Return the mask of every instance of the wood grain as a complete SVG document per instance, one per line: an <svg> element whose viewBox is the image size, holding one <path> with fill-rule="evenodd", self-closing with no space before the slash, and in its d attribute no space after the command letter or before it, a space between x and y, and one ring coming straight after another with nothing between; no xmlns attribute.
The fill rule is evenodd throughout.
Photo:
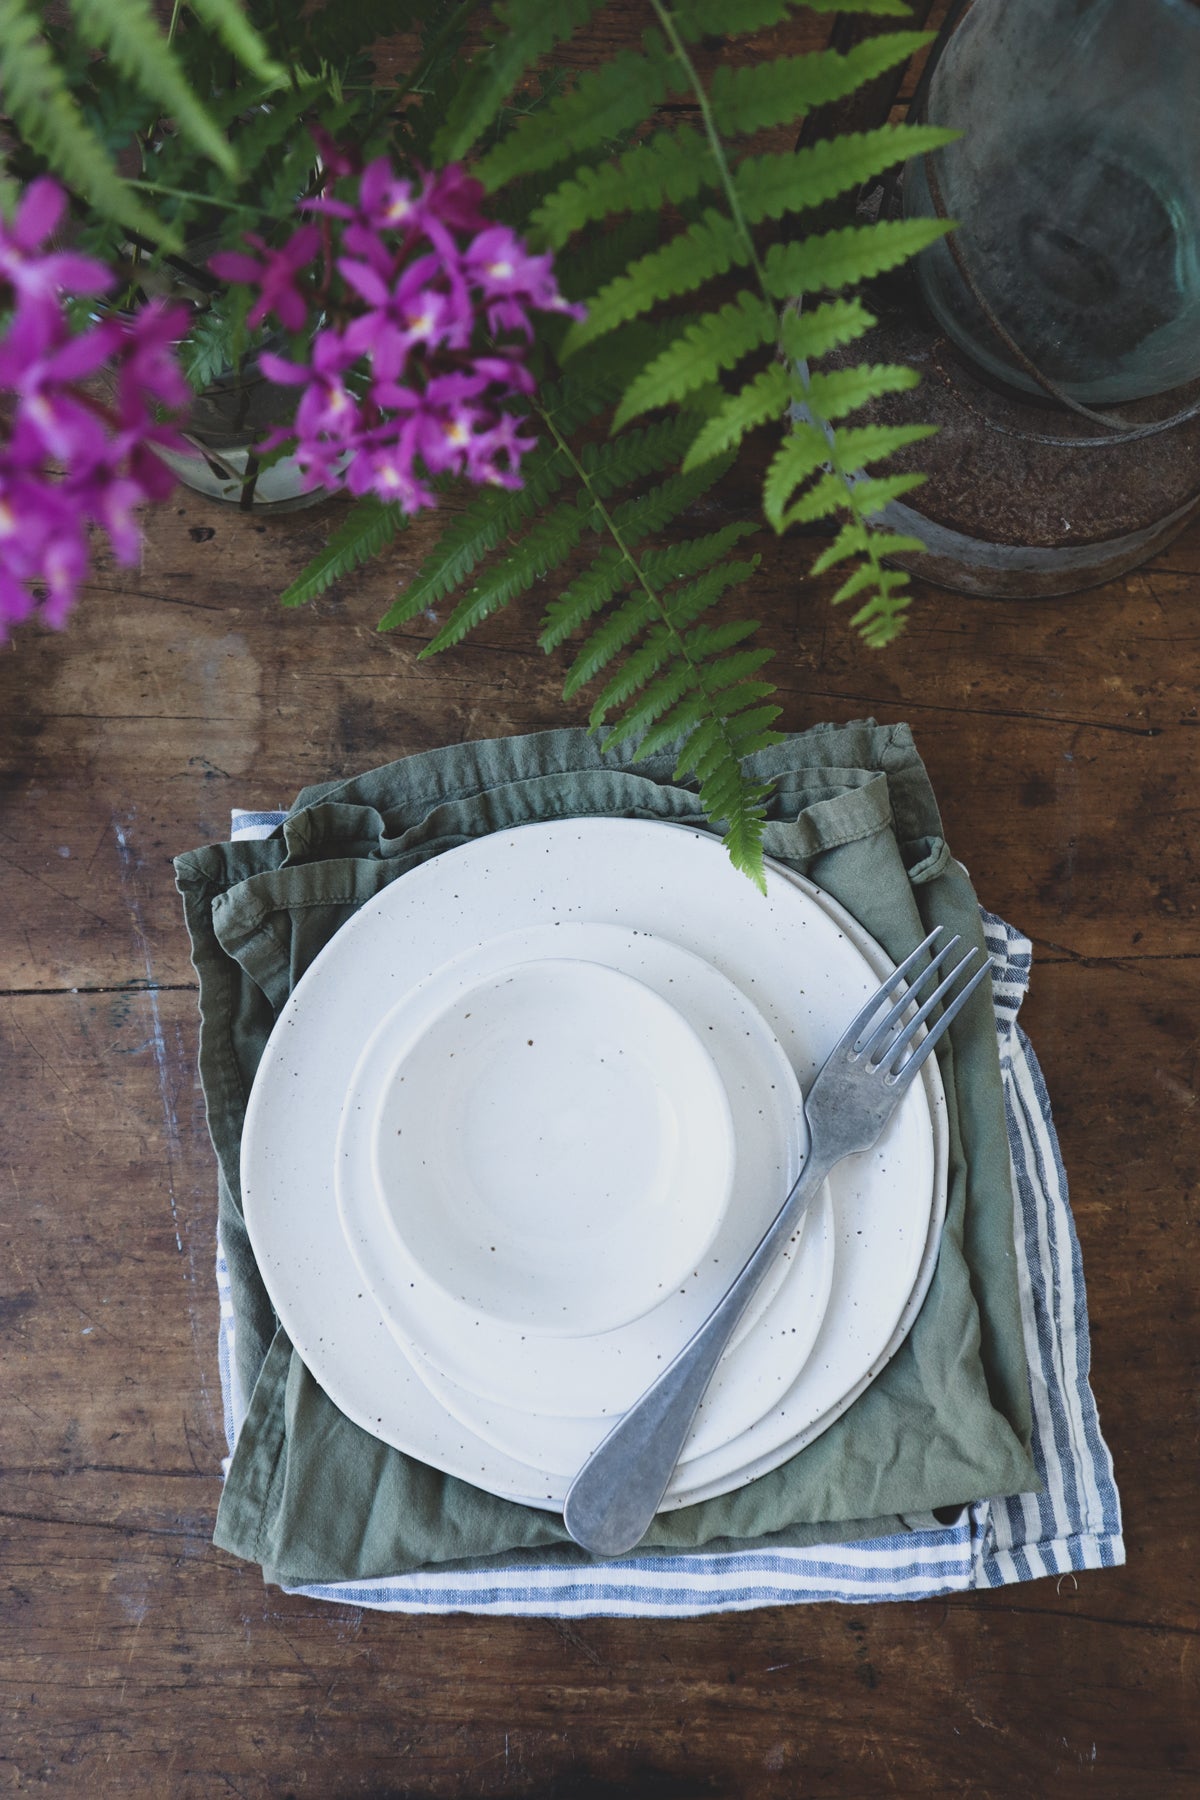
<svg viewBox="0 0 1200 1800"><path fill-rule="evenodd" d="M276 597L330 531L339 503L264 523L181 493L150 517L144 563L132 576L103 560L67 632L23 631L0 656L0 1329L5 1389L0 1457L0 1792L260 1800L488 1796L533 1800L927 1800L941 1796L1188 1800L1200 1790L1197 1689L1198 926L1194 850L1200 775L1200 527L1120 583L1063 601L1002 605L922 588L904 639L884 654L864 651L810 569L811 543L766 538L754 600L774 651L788 728L865 716L911 722L937 788L950 842L986 903L1030 932L1037 949L1024 1015L1053 1097L1087 1274L1095 1389L1125 1503L1128 1567L917 1605L790 1608L672 1623L392 1617L285 1596L209 1545L224 1453L213 1284L214 1170L195 1071L197 999L170 858L226 834L231 805L285 805L300 786L443 743L583 721L561 698L562 664L536 650L537 593L444 658L420 661L433 621L380 637L374 624L431 543L431 524L418 520L381 561L306 609L284 612ZM744 468L707 505L697 530L719 523L753 482Z"/></svg>

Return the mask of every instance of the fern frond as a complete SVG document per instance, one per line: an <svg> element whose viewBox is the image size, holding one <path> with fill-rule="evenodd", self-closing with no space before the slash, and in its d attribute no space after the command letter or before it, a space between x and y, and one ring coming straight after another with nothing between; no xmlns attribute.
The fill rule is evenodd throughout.
<svg viewBox="0 0 1200 1800"><path fill-rule="evenodd" d="M267 87L274 90L282 88L288 84L288 72L272 59L266 43L247 18L238 0L188 0L190 9L220 40L241 66L250 72Z"/></svg>
<svg viewBox="0 0 1200 1800"><path fill-rule="evenodd" d="M539 522L496 566L486 569L455 607L443 627L420 652L423 659L460 642L468 632L558 565L577 544L592 518L591 503L565 502Z"/></svg>
<svg viewBox="0 0 1200 1800"><path fill-rule="evenodd" d="M495 148L478 160L473 171L490 193L521 176L555 167L569 156L607 145L638 125L667 97L675 71L659 34L649 32L643 52L624 50L595 70L582 75L572 88L541 109L521 117Z"/></svg>
<svg viewBox="0 0 1200 1800"><path fill-rule="evenodd" d="M550 7L541 0L513 0L495 9L495 17L505 29L502 35L472 62L433 145L433 156L438 163L461 160L493 121L500 106L530 66L580 26L584 25L603 0L558 0Z"/></svg>
<svg viewBox="0 0 1200 1800"><path fill-rule="evenodd" d="M731 674L727 682L722 679L723 663L717 662L705 669L703 680L691 692L683 694L651 725L644 730L639 726L636 733L640 736L639 755L650 756L683 740L710 716L724 689L739 700L746 698L762 699L775 691L769 682L740 682ZM771 651L744 652L756 668L772 655Z"/></svg>
<svg viewBox="0 0 1200 1800"><path fill-rule="evenodd" d="M842 227L792 243L771 245L764 260L764 279L769 292L782 300L819 290L840 288L872 278L908 259L943 236L951 228L948 221L914 218L881 221L872 225Z"/></svg>
<svg viewBox="0 0 1200 1800"><path fill-rule="evenodd" d="M696 221L657 250L643 257L589 302L587 317L574 323L562 349L566 356L637 315L651 310L660 301L688 293L708 280L750 260L750 248L735 222L711 207Z"/></svg>
<svg viewBox="0 0 1200 1800"><path fill-rule="evenodd" d="M615 546L608 546L584 573L569 584L545 610L538 643L547 654L559 648L597 613L610 603L631 578L633 572L623 551Z"/></svg>
<svg viewBox="0 0 1200 1800"><path fill-rule="evenodd" d="M729 588L745 580L757 564L742 562L713 570L665 603L664 610L669 622L648 630L642 643L630 653L593 702L590 719L593 726L602 723L610 711L626 702L680 652L679 632L716 603ZM683 641L683 648L691 662L702 662L734 647L758 628L754 621L728 621L720 625L694 628ZM597 675L623 644L616 644L604 664L595 665Z"/></svg>
<svg viewBox="0 0 1200 1800"><path fill-rule="evenodd" d="M779 421L799 391L798 384L780 364L775 363L762 370L726 401L719 412L707 421L688 449L683 464L685 472L727 449L736 448L749 431L768 421Z"/></svg>
<svg viewBox="0 0 1200 1800"><path fill-rule="evenodd" d="M519 490L482 489L447 529L413 581L378 622L379 631L393 629L437 604L461 585L489 553L526 518L541 508L559 490L569 471L564 460L553 450L537 452L524 463L524 486Z"/></svg>
<svg viewBox="0 0 1200 1800"><path fill-rule="evenodd" d="M737 521L710 534L682 540L664 549L648 549L641 554L642 568L648 580L656 587L687 579L714 565L746 537L757 533L758 527L750 521Z"/></svg>
<svg viewBox="0 0 1200 1800"><path fill-rule="evenodd" d="M702 496L729 468L732 456L712 460L696 470L672 475L647 492L623 503L613 510L612 521L624 541L631 545L650 535L658 533Z"/></svg>
<svg viewBox="0 0 1200 1800"><path fill-rule="evenodd" d="M806 303L803 310L785 309L780 321L780 346L793 362L802 363L824 356L864 335L876 321L858 299L836 299L811 306Z"/></svg>
<svg viewBox="0 0 1200 1800"><path fill-rule="evenodd" d="M817 577L849 557L863 554L866 550L868 534L876 557L923 551L926 547L921 540L911 536L886 532L877 528L873 530L856 521L850 521L842 527L837 537L812 563L810 573Z"/></svg>
<svg viewBox="0 0 1200 1800"><path fill-rule="evenodd" d="M281 595L281 603L286 606L298 606L312 600L338 580L372 558L398 535L407 525L407 517L399 506L368 498L353 506L324 549Z"/></svg>
<svg viewBox="0 0 1200 1800"><path fill-rule="evenodd" d="M958 134L942 128L902 124L888 124L867 132L846 134L817 141L794 151L744 158L735 170L734 183L744 218L751 224L820 206L836 196L858 188L893 165L927 153L954 140Z"/></svg>
<svg viewBox="0 0 1200 1800"><path fill-rule="evenodd" d="M804 404L812 413L826 421L837 420L884 394L910 390L920 384L919 372L905 365L881 365L852 366L834 370L819 370L809 376L803 392Z"/></svg>
<svg viewBox="0 0 1200 1800"><path fill-rule="evenodd" d="M607 615L590 635L570 666L564 686L564 699L573 699L582 688L588 685L608 666L612 659L633 642L657 615L657 607L653 598L644 591L638 591Z"/></svg>
<svg viewBox="0 0 1200 1800"><path fill-rule="evenodd" d="M932 40L932 33L896 31L873 36L844 54L829 49L737 67L721 66L713 76L709 97L716 127L725 136L738 136L793 122L799 113L847 96L868 81L903 63Z"/></svg>
<svg viewBox="0 0 1200 1800"><path fill-rule="evenodd" d="M925 477L917 473L880 477L869 477L848 481L845 472L832 472L816 482L783 512L777 529L782 530L793 524L812 524L833 516L840 510L851 510L856 518L866 519L923 482Z"/></svg>
<svg viewBox="0 0 1200 1800"><path fill-rule="evenodd" d="M238 162L228 142L189 85L146 0L71 0L71 8L82 34L97 49L106 51L116 68L127 77L154 103L155 111L173 114L181 130L200 150L228 174L236 173Z"/></svg>
<svg viewBox="0 0 1200 1800"><path fill-rule="evenodd" d="M580 170L553 190L532 213L531 224L551 248L561 248L572 234L588 224L617 213L659 210L664 201L676 205L697 195L716 178L716 167L708 146L692 128L684 124L673 131L661 131L645 144L635 146L615 160Z"/></svg>
<svg viewBox="0 0 1200 1800"><path fill-rule="evenodd" d="M678 461L694 429L694 422L682 417L668 417L649 427L627 431L614 437L584 446L580 453L581 464L591 479L591 485L598 494L606 496L629 484L643 479Z"/></svg>
<svg viewBox="0 0 1200 1800"><path fill-rule="evenodd" d="M774 341L778 328L778 314L768 300L744 290L736 300L698 318L630 384L613 419L616 430L643 411L680 399L734 365L747 353Z"/></svg>
<svg viewBox="0 0 1200 1800"><path fill-rule="evenodd" d="M29 10L24 0L0 0L0 85L4 106L26 142L43 156L57 175L106 219L178 251L181 243L143 203L119 174L101 142L87 124L41 32L41 22Z"/></svg>

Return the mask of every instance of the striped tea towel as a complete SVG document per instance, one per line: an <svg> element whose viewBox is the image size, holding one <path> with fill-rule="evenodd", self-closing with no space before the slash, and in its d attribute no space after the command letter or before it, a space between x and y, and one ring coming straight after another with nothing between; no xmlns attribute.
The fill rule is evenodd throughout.
<svg viewBox="0 0 1200 1800"><path fill-rule="evenodd" d="M946 1525L929 1515L919 1529L863 1542L791 1549L775 1540L759 1549L631 1557L581 1568L530 1563L518 1568L430 1569L379 1580L307 1585L285 1591L377 1610L580 1617L604 1615L676 1617L819 1600L858 1602L918 1599L1125 1562L1119 1499L1089 1382L1090 1346L1082 1263L1044 1079L1016 1016L1030 979L1031 943L1016 929L984 911L983 924L993 962L993 989L1013 1171L1015 1241L1033 1408L1033 1456L1044 1487L1041 1494L979 1499ZM217 1241L217 1278L221 1312L219 1355L227 1438L231 1452L246 1406L236 1380L233 1350L236 1326L223 1250ZM263 838L286 816L281 812L234 811L232 838Z"/></svg>

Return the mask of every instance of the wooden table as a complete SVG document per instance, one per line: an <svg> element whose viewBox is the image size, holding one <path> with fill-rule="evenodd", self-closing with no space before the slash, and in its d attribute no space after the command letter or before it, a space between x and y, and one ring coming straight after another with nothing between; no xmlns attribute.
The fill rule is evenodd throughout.
<svg viewBox="0 0 1200 1800"><path fill-rule="evenodd" d="M1003 605L921 588L907 635L885 654L864 651L809 570L809 545L766 540L757 590L790 728L867 716L911 722L938 791L950 840L986 903L1031 933L1037 953L1024 1016L1053 1097L1088 1279L1095 1389L1125 1503L1128 1567L917 1605L784 1608L677 1623L404 1618L286 1598L210 1544L224 1445L216 1356L215 1173L196 1075L197 995L170 860L179 850L227 835L230 805L286 805L300 786L435 745L581 721L560 697L561 668L535 648L532 605L494 619L462 649L430 664L416 661L430 624L379 637L373 625L431 540L419 522L382 562L303 612L281 611L275 596L325 538L331 507L262 522L181 492L150 518L144 564L134 577L102 560L66 634L23 630L0 658L3 1164L0 1790L107 1796L509 1796L540 1800L806 1800L954 1795L1179 1800L1198 1793L1197 1678L1197 905L1193 845L1200 777L1200 529L1127 579L1076 599Z"/></svg>

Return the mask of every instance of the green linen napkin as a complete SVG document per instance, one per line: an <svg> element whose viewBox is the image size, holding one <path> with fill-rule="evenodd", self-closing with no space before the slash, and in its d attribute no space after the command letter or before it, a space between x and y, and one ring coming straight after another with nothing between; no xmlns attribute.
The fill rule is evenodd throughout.
<svg viewBox="0 0 1200 1800"><path fill-rule="evenodd" d="M586 732L569 730L457 746L413 756L349 780L306 789L271 839L203 847L175 861L200 985L200 1067L219 1170L220 1227L236 1309L238 1378L250 1403L226 1479L215 1532L216 1544L262 1565L268 1578L286 1585L377 1577L435 1564L591 1559L569 1542L561 1517L499 1499L382 1444L348 1420L324 1394L279 1326L253 1258L239 1204L239 1147L247 1097L269 1033L292 988L334 933L370 896L431 857L493 831L550 818L600 814L706 826L694 792L673 782L671 758L635 761L602 752ZM793 1544L872 1537L902 1528L905 1517L997 1494L1037 1491L1030 1451L1030 1409L1014 1260L1010 1164L993 1016L986 987L960 1016L939 1051L950 1120L949 1204L937 1272L912 1333L881 1375L830 1430L780 1468L729 1495L659 1516L642 1550L726 1549L783 1535ZM774 780L765 851L810 878L849 909L898 962L936 923L984 949L977 902L964 871L947 850L929 781L907 727L866 723L807 731L752 760L753 775Z"/></svg>

